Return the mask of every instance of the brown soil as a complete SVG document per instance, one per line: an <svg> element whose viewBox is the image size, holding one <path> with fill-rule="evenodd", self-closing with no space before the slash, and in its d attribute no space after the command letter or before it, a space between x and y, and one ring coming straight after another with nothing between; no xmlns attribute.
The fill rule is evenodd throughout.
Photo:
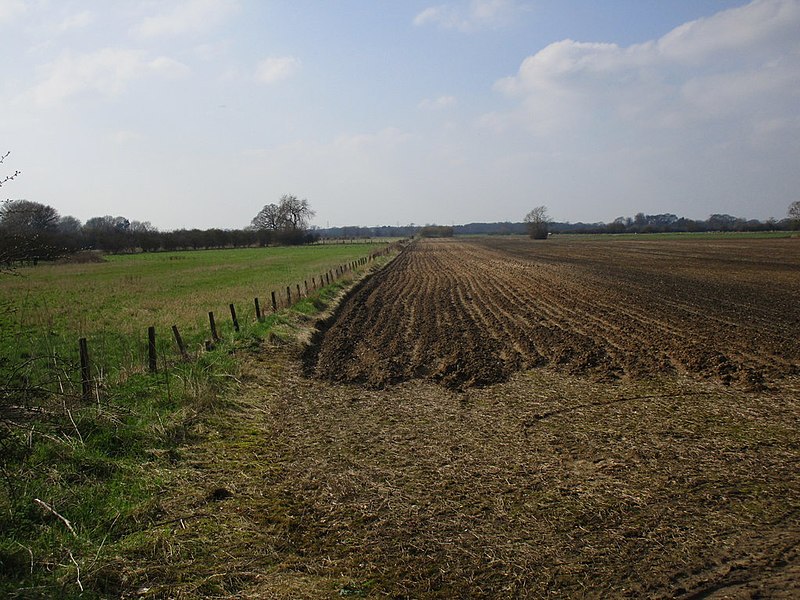
<svg viewBox="0 0 800 600"><path fill-rule="evenodd" d="M203 440L183 450L184 485L165 496L160 539L140 561L126 561L124 578L131 597L333 598L338 597L442 598L788 598L800 595L800 379L798 372L798 246L772 242L721 245L574 243L481 240L418 243L357 289L342 304L309 351L298 344L270 346L244 359L241 397L203 423Z"/></svg>
<svg viewBox="0 0 800 600"><path fill-rule="evenodd" d="M347 300L305 359L311 373L331 380L357 382L378 388L416 378L432 379L456 390L505 381L516 370L547 365L600 380L684 373L758 390L800 372L800 246L795 240L745 240L712 244L680 241L536 243L518 239L483 239L470 242L433 240L418 241L379 275L369 280Z"/></svg>

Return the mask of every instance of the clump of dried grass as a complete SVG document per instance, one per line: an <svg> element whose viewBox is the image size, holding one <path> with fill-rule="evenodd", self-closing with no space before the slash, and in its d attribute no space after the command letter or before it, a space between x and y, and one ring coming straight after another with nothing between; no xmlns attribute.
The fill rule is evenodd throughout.
<svg viewBox="0 0 800 600"><path fill-rule="evenodd" d="M785 557L785 544L798 541L798 405L795 397L750 394L680 379L622 384L592 383L547 371L521 373L504 385L459 394L419 381L380 391L307 379L302 374L295 347L269 347L243 367L244 391L233 412L214 422L209 440L187 450L192 462L182 494L166 504L169 516L182 516L186 529L173 523L168 537L183 550L170 569L140 571L139 578L153 578L179 597L198 597L200 592L281 598L335 595L389 595L397 597L598 596L671 596L725 579L724 565L735 563L753 578ZM209 492L220 487L231 491L231 497L217 503L206 502Z"/></svg>

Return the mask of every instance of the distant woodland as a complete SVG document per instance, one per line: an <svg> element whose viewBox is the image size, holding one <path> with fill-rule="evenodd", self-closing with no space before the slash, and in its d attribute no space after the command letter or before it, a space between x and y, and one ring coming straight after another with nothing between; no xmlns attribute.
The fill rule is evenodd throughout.
<svg viewBox="0 0 800 600"><path fill-rule="evenodd" d="M463 225L416 225L363 227L359 226L320 228L308 225L308 217L314 216L306 201L290 196L282 198L279 205L266 205L249 226L241 229L180 229L162 232L148 222L133 221L121 216L104 216L91 218L84 223L71 216L61 216L55 208L26 200L6 201L0 208L0 263L49 261L83 251L101 251L109 253L125 253L304 244L333 239L339 240L414 236L445 237L470 234L500 235L527 234L530 224L523 222L471 223ZM551 234L596 234L729 231L736 232L800 229L800 221L792 211L793 204L788 217L782 220L748 220L726 214L715 214L704 220L693 220L670 214L648 215L641 212L632 217L620 217L609 223L574 223L548 222ZM294 215L287 207L301 213Z"/></svg>

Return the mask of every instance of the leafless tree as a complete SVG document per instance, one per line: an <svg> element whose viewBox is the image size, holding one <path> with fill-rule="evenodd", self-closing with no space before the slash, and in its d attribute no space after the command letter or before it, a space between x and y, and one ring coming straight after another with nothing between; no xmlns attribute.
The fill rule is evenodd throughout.
<svg viewBox="0 0 800 600"><path fill-rule="evenodd" d="M788 217L792 222L795 229L800 229L800 201L794 201L789 205L788 212Z"/></svg>
<svg viewBox="0 0 800 600"><path fill-rule="evenodd" d="M530 237L534 239L547 239L548 235L548 226L550 218L547 212L547 206L538 206L533 209L525 216L524 221L527 225Z"/></svg>
<svg viewBox="0 0 800 600"><path fill-rule="evenodd" d="M311 219L316 214L311 208L307 199L299 199L295 196L291 195L283 195L280 200L279 209L287 226L292 229L299 230L308 228Z"/></svg>
<svg viewBox="0 0 800 600"><path fill-rule="evenodd" d="M266 230L273 231L277 230L281 227L282 217L280 207L272 202L271 204L265 205L251 221L251 227L257 230Z"/></svg>
<svg viewBox="0 0 800 600"><path fill-rule="evenodd" d="M304 243L311 218L315 215L307 199L299 199L293 195L283 195L277 205L273 203L264 206L251 222L251 228L262 233L261 245L267 245L275 241L282 243L293 244Z"/></svg>

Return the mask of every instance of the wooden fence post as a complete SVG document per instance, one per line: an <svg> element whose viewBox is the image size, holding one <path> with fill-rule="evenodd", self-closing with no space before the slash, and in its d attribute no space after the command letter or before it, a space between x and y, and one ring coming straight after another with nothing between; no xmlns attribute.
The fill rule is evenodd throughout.
<svg viewBox="0 0 800 600"><path fill-rule="evenodd" d="M292 303L291 298L291 291L290 286L287 286L286 290L287 298L287 307L291 306Z"/></svg>
<svg viewBox="0 0 800 600"><path fill-rule="evenodd" d="M241 331L240 330L238 320L237 318L235 309L234 304L231 303L229 306L233 323L234 329L237 332Z"/></svg>
<svg viewBox="0 0 800 600"><path fill-rule="evenodd" d="M315 291L316 291L317 288L315 278L316 277L312 276L312 286Z"/></svg>
<svg viewBox="0 0 800 600"><path fill-rule="evenodd" d="M82 398L85 402L91 400L91 377L87 338L79 338L80 363L80 367L82 391Z"/></svg>
<svg viewBox="0 0 800 600"><path fill-rule="evenodd" d="M277 312L277 306L276 295L275 291L271 291L271 298L272 308L273 312Z"/></svg>
<svg viewBox="0 0 800 600"><path fill-rule="evenodd" d="M262 322L262 316L258 297L254 298L256 317L258 322Z"/></svg>
<svg viewBox="0 0 800 600"><path fill-rule="evenodd" d="M308 296L309 292L309 287L307 281L308 280L304 280L304 285L306 298Z"/></svg>
<svg viewBox="0 0 800 600"><path fill-rule="evenodd" d="M176 325L172 325L172 330L181 355L184 360L188 360L189 358L187 351L181 336Z"/></svg>
<svg viewBox="0 0 800 600"><path fill-rule="evenodd" d="M148 365L150 373L156 373L157 371L156 335L155 328L156 327L152 326L148 328Z"/></svg>
<svg viewBox="0 0 800 600"><path fill-rule="evenodd" d="M213 312L210 311L208 314L209 318L211 332L213 341L219 341L219 337L217 331Z"/></svg>
<svg viewBox="0 0 800 600"><path fill-rule="evenodd" d="M298 301L302 298L300 285L299 284L296 284L297 296Z"/></svg>

